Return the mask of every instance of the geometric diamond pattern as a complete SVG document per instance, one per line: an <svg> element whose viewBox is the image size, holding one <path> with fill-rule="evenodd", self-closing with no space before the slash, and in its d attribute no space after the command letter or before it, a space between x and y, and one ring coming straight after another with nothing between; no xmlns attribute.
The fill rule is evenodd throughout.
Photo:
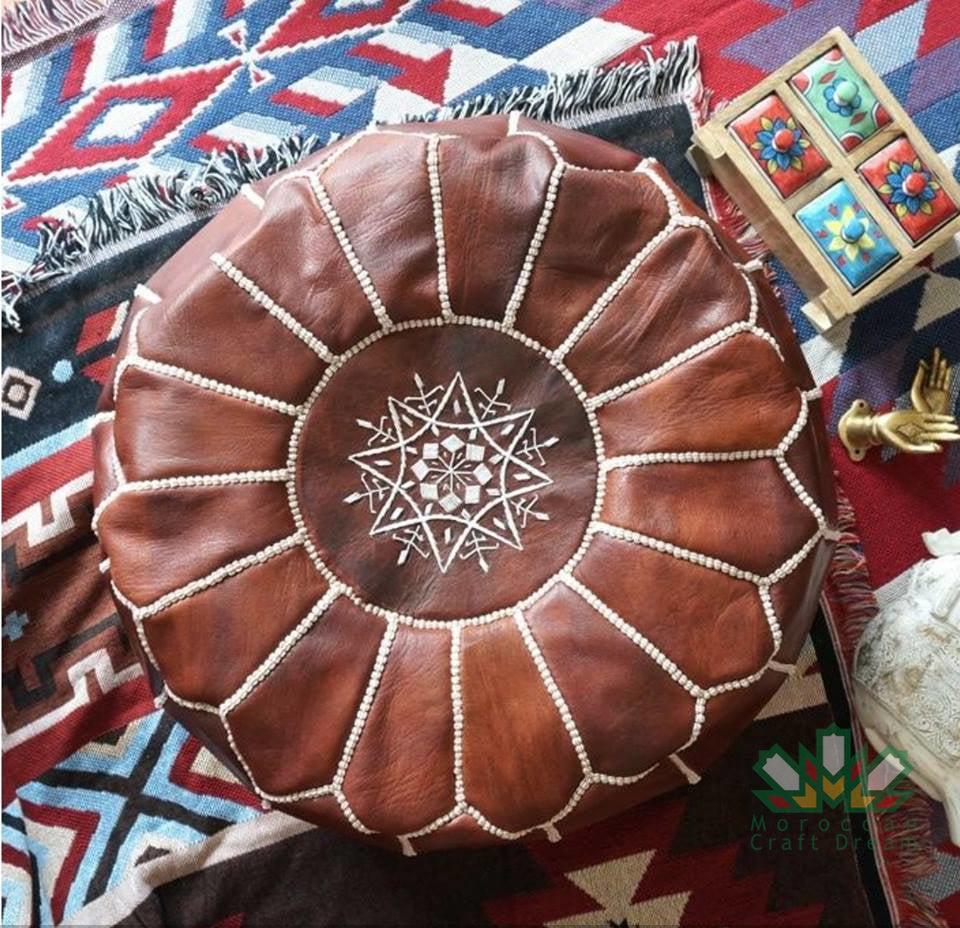
<svg viewBox="0 0 960 928"><path fill-rule="evenodd" d="M4 810L4 843L32 859L41 884L38 900L42 924L57 924L114 886L138 863L181 849L238 822L246 821L260 814L259 802L165 712L154 712L103 738L92 742L54 768L19 789L16 800Z"/></svg>
<svg viewBox="0 0 960 928"><path fill-rule="evenodd" d="M258 150L295 134L315 134L321 139L358 130L375 119L393 120L460 98L524 82L543 83L548 71L568 68L573 48L578 68L600 65L649 34L641 28L610 22L560 0L473 0L445 3L434 0L298 0L294 3L193 0L170 0L135 11L120 26L50 52L4 78L5 169L8 202L22 204L17 214L4 215L3 237L20 247L4 249L22 266L38 245L33 223L40 217L70 218L83 200L128 174L177 171L197 164L206 152L232 145ZM576 28L575 46L555 43Z"/></svg>
<svg viewBox="0 0 960 928"><path fill-rule="evenodd" d="M658 40L687 37L693 27L680 29L668 6L641 0L598 0L575 4L562 0L375 0L353 5L331 0L302 0L288 7L265 0L256 3L171 0L135 12L105 39L56 49L4 78L5 168L9 200L23 205L3 218L5 253L22 265L36 248L35 219L71 213L78 201L128 173L178 170L196 164L208 150L232 144L257 148L297 133L349 133L371 122L427 110L439 103L519 84L544 82L547 70L568 71L605 63L653 36ZM752 2L721 10L696 24L711 90L729 99L826 31L825 24L842 26L862 42L864 51L939 150L960 143L956 115L960 102L946 104L960 67L955 30L941 3L926 0L878 4L864 0L812 0L804 4ZM139 103L135 119L125 121L127 135L112 135L111 108ZM899 64L908 48L916 48L917 60ZM565 45L562 38L576 30L577 41Z"/></svg>
<svg viewBox="0 0 960 928"><path fill-rule="evenodd" d="M215 126L227 126L215 144L254 144L303 129L326 139L328 132L348 132L365 125L376 106L403 113L420 99L424 104L546 78L544 66L527 66L525 58L595 18L634 29L637 45L646 33L656 41L698 34L707 86L723 99L734 97L835 24L847 28L937 150L956 168L956 147L960 142L960 94L956 93L960 37L952 0L809 0L803 4L777 0L710 6L709 15L685 17L679 25L673 5L638 0L567 2L497 0L496 4L434 0L411 4L374 29L343 32L278 46L262 62L276 78L263 92L250 92L248 80L225 80L162 140L156 138L157 111L138 130L152 138L147 153L108 167L95 159L56 175L35 174L11 184L4 199L5 262L24 264L36 246L35 222L39 216L56 215L129 171L177 170L195 165L206 150L196 142ZM287 8L271 2L169 0L130 15L113 43L81 43L56 50L3 78L5 172L71 114L85 116L77 144L102 123L82 106L121 81L147 88L142 100L148 107L164 101L162 82L177 80L178 70L227 60L235 50L216 30L245 18L254 46ZM960 256L936 255L933 274L904 285L825 338L814 334L800 311L803 299L787 276L778 277L808 362L837 418L843 395L898 396L897 406L906 403L911 372L934 344L956 345L960 320ZM941 516L957 497L942 490L960 478L959 447L947 455L907 461L902 474L893 458L883 506L872 512L869 492L838 457L843 486L857 491L855 506L873 516L861 519L874 585L886 582L916 558L908 539L919 532L917 508L936 491ZM61 430L7 463L40 498L62 478L63 456L69 453L70 479L88 469L80 425L93 408L92 392L50 418ZM32 909L29 861L46 864L45 851L26 847L22 811L13 803L5 809L4 921L25 924ZM571 54L556 57L549 67L562 70L598 64L623 52L615 49L583 43ZM689 866L689 845L670 858L663 850L637 878L647 877L666 859ZM19 367L42 381L41 406L52 396L45 370L17 360ZM54 862L43 878L65 892L71 883ZM746 906L765 897L770 884L760 882L741 897ZM726 874L697 858L697 866L708 869L712 887L725 885ZM636 899L669 896L680 887L661 883ZM600 901L587 895L562 913L600 908ZM50 361L69 355L78 339L76 327ZM630 834L660 819L641 809ZM16 575L30 575L19 548L10 563ZM359 52L377 45L395 50L395 59ZM335 4L307 4L318 17L334 15ZM904 49L916 47L915 59L888 70ZM929 493L908 492L910 506L895 487L914 488L923 485ZM563 868L572 875L589 867L583 859ZM121 140L124 155L131 155L138 137ZM570 884L571 891L589 893L585 878ZM652 841L635 845L637 852L665 844ZM139 96L114 95L114 107ZM707 913L717 905L713 894L700 912ZM410 88L400 86L407 71L414 73ZM723 861L743 876L733 855ZM101 308L115 305L124 294L100 303ZM434 55L438 66L417 72ZM94 148L116 139L93 138ZM690 825L712 818L690 816ZM819 919L819 908L801 923ZM893 19L901 9L912 15Z"/></svg>
<svg viewBox="0 0 960 928"><path fill-rule="evenodd" d="M33 147L23 154L9 169L9 181L40 182L50 177L95 168L99 170L137 160L159 147L181 127L236 69L236 61L174 71L159 77L109 84L78 103ZM119 106L131 107L134 103L141 108L139 116L142 120L139 133L131 133L132 125L127 124L127 134L121 138L108 128L113 122L111 111Z"/></svg>

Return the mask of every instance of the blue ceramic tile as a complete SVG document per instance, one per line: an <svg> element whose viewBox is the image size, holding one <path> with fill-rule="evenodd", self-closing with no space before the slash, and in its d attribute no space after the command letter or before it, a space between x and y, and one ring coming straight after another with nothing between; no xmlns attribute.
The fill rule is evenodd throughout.
<svg viewBox="0 0 960 928"><path fill-rule="evenodd" d="M796 217L851 289L856 291L899 257L897 250L885 235L871 215L857 200L845 181L841 181L797 211Z"/></svg>

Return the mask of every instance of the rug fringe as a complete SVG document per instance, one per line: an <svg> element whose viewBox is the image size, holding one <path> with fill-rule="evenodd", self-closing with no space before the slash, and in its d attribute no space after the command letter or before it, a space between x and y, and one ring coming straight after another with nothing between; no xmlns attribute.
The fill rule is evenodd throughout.
<svg viewBox="0 0 960 928"><path fill-rule="evenodd" d="M87 202L83 216L75 221L39 221L36 228L41 242L30 266L17 273L4 269L0 283L3 328L22 330L16 306L26 288L65 274L94 251L155 227L176 216L199 212L233 197L244 182L266 176L291 165L320 146L316 136L294 136L256 154L236 147L211 156L193 172L159 175L143 175L99 192ZM657 58L645 48L645 60L608 69L596 68L567 75L552 75L546 85L515 88L499 94L487 94L404 121L421 122L519 111L524 115L544 121L570 123L582 115L612 110L670 94L682 93L691 105L706 107L708 98L699 79L699 50L695 36L680 42L668 42L661 57Z"/></svg>
<svg viewBox="0 0 960 928"><path fill-rule="evenodd" d="M556 124L573 124L577 118L589 114L593 119L600 113L669 94L694 92L699 84L699 52L696 36L680 42L668 42L661 58L655 58L649 49L644 49L645 60L604 69L600 67L564 75L551 75L545 85L516 87L499 93L485 94L444 107L427 114L410 116L407 122L429 122L517 112L529 118Z"/></svg>
<svg viewBox="0 0 960 928"><path fill-rule="evenodd" d="M770 250L731 196L715 178L709 177L705 184L708 212L751 258L765 262L770 256ZM705 93L703 119L704 123L729 102L725 100L714 101ZM768 270L766 279L774 286L774 275Z"/></svg>
<svg viewBox="0 0 960 928"><path fill-rule="evenodd" d="M82 214L75 220L43 220L37 223L39 247L29 267L17 273L4 269L1 282L3 327L20 331L21 325L16 306L25 288L63 275L95 251L161 225L170 219L189 214L199 214L236 196L243 184L268 176L293 165L321 146L318 136L290 136L275 145L255 150L233 147L211 154L193 170L132 177L124 182L100 191L88 200Z"/></svg>
<svg viewBox="0 0 960 928"><path fill-rule="evenodd" d="M101 0L20 0L14 4L4 8L0 25L0 49L5 57L14 54L52 39L103 14L107 5Z"/></svg>
<svg viewBox="0 0 960 928"><path fill-rule="evenodd" d="M897 888L898 911L894 913L895 923L905 928L947 928L934 900L913 885L914 881L935 869L932 835L932 800L919 791L896 810L876 814L879 841L890 880ZM829 569L826 593L836 612L843 616L843 622L835 624L845 667L851 671L856 647L865 628L879 612L857 528L854 510L847 496L838 485L837 494L839 537Z"/></svg>
<svg viewBox="0 0 960 928"><path fill-rule="evenodd" d="M752 258L763 261L771 255L768 247L732 198L716 180L711 178L708 180L710 211L713 217L724 229L748 254Z"/></svg>
<svg viewBox="0 0 960 928"><path fill-rule="evenodd" d="M837 494L838 528L840 534L830 567L830 579L832 588L843 609L844 623L838 630L844 659L848 667L852 667L855 649L865 628L877 613L878 609L856 525L856 517L849 499L838 485Z"/></svg>
<svg viewBox="0 0 960 928"><path fill-rule="evenodd" d="M734 239L750 258L763 262L763 276L781 305L786 305L776 272L768 260L771 256L771 251L734 200L714 177L705 178L704 188L706 204L708 213L730 237ZM702 107L701 124L707 122L713 115L724 107L727 101L714 101L709 91L703 91L699 102Z"/></svg>
<svg viewBox="0 0 960 928"><path fill-rule="evenodd" d="M951 928L940 913L938 903L928 895L913 886L914 881L932 873L937 869L932 837L932 800L924 794L917 793L895 811L878 815L878 820L884 846L893 850L887 850L887 869L900 888L899 905L899 925L903 928Z"/></svg>

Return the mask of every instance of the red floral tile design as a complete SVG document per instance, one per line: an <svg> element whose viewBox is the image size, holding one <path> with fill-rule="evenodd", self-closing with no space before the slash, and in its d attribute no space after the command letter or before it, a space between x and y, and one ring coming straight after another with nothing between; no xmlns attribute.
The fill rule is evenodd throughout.
<svg viewBox="0 0 960 928"><path fill-rule="evenodd" d="M828 162L812 142L805 131L778 96L770 94L731 123L730 129L752 155L759 167L773 184L783 198L787 198L826 170Z"/></svg>
<svg viewBox="0 0 960 928"><path fill-rule="evenodd" d="M907 137L899 137L861 164L860 172L914 242L919 242L958 213L958 206L943 188L936 176L920 158Z"/></svg>

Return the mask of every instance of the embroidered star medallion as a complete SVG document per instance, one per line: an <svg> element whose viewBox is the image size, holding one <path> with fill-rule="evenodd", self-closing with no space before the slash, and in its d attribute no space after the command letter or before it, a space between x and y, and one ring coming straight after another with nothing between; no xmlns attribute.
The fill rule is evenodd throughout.
<svg viewBox="0 0 960 928"><path fill-rule="evenodd" d="M553 483L545 470L544 451L558 442L555 436L541 441L533 424L535 409L514 409L504 400L505 382L501 379L491 393L475 386L471 394L460 372L448 384L428 387L419 375L414 376L417 392L402 399L387 397L387 411L377 423L361 418L356 422L370 433L366 448L348 457L359 469L362 488L344 499L349 505L366 501L374 517L369 536L387 535L400 545L397 564L404 565L412 553L433 559L444 574L456 560L474 559L485 573L489 567L485 554L504 545L522 551L522 532L531 519L546 521L550 516L538 508L538 490Z"/></svg>

